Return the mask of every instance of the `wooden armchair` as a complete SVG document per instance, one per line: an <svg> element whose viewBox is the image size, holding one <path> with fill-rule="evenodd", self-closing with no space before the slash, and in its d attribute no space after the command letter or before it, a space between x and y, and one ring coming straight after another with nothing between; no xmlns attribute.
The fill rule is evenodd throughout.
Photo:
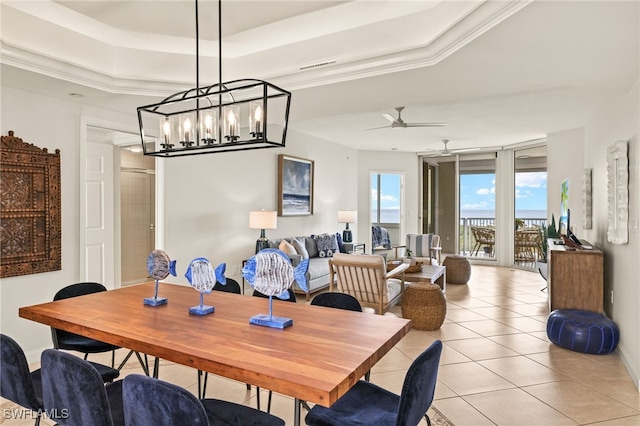
<svg viewBox="0 0 640 426"><path fill-rule="evenodd" d="M409 249L411 252L411 257L428 265L434 264L439 265L441 264L441 252L442 250L440 236L436 234L406 234L406 246L396 246L396 260L398 257L398 248L405 248L405 255Z"/></svg>
<svg viewBox="0 0 640 426"><path fill-rule="evenodd" d="M401 264L390 272L386 272L386 264L383 257L378 255L336 254L329 260L330 270L330 291L334 291L335 286L339 287L341 291L355 297L363 307L373 308L377 314L384 314L400 300L404 289L404 271L409 268L409 264Z"/></svg>

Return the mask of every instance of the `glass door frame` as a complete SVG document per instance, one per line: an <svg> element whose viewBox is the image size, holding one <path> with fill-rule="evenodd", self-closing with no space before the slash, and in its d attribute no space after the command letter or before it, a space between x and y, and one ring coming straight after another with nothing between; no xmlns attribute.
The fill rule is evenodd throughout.
<svg viewBox="0 0 640 426"><path fill-rule="evenodd" d="M514 266L514 247L515 229L513 225L515 220L515 166L514 155L515 151L527 148L546 145L546 138L534 140L510 145L486 151L478 151L484 153L495 153L496 157L495 178L495 194L496 198L495 217L495 254L492 260L469 259L472 263L497 265L510 267ZM455 163L455 230L452 235L460 235L460 222L459 165L460 159L475 154L456 154L454 159ZM423 157L422 162L439 164L438 158L428 157ZM435 229L443 236L438 221L438 215L435 214ZM420 192L420 205L424 205L424 191ZM460 250L458 239L455 239L455 254ZM426 182L422 174L422 185ZM438 184L436 191L442 191ZM439 209L439 205L435 205L434 210ZM451 157L447 157L447 161L452 161ZM436 170L440 169L436 165Z"/></svg>

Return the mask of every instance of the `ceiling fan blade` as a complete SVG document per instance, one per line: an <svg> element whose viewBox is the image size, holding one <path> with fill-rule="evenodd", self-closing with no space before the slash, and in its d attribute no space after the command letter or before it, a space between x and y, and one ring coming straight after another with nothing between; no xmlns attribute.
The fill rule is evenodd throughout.
<svg viewBox="0 0 640 426"><path fill-rule="evenodd" d="M442 127L447 125L447 123L445 122L427 122L425 123L407 123L406 127Z"/></svg>
<svg viewBox="0 0 640 426"><path fill-rule="evenodd" d="M382 116L391 122L394 122L396 118L391 115L387 113L383 113Z"/></svg>
<svg viewBox="0 0 640 426"><path fill-rule="evenodd" d="M443 153L439 150L430 150L428 151L423 151L416 153L420 156L433 158L431 157L440 157L442 154Z"/></svg>
<svg viewBox="0 0 640 426"><path fill-rule="evenodd" d="M472 148L454 149L451 150L452 153L458 153L471 151L475 151L481 149L478 147L472 147Z"/></svg>
<svg viewBox="0 0 640 426"><path fill-rule="evenodd" d="M384 126L378 127L366 129L367 130L375 130L389 128L391 127L388 125Z"/></svg>

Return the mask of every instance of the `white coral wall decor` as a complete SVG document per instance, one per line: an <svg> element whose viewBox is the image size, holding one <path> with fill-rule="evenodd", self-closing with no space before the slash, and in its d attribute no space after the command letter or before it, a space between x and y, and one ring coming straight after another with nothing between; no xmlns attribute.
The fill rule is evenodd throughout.
<svg viewBox="0 0 640 426"><path fill-rule="evenodd" d="M628 243L628 226L629 208L628 183L629 179L628 164L628 149L626 141L618 141L607 148L607 168L608 182L607 186L608 200L608 225L607 238L609 242L616 244L624 244Z"/></svg>

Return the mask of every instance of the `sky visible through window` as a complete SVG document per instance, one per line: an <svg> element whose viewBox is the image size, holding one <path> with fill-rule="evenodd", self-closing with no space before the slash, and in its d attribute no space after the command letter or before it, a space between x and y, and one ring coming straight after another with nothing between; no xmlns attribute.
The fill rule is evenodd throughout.
<svg viewBox="0 0 640 426"><path fill-rule="evenodd" d="M495 174L462 174L460 178L460 217L465 218L473 217L478 218L495 218ZM516 207L516 218L546 218L547 202L547 172L522 172L516 174Z"/></svg>
<svg viewBox="0 0 640 426"><path fill-rule="evenodd" d="M460 178L460 217L465 218L495 218L495 174L462 174ZM547 218L547 172L522 172L516 174L516 218ZM379 193L380 197L381 223L400 223L400 176L392 174L381 174L379 191L378 192L377 180L372 178L372 219L377 217L376 207Z"/></svg>
<svg viewBox="0 0 640 426"><path fill-rule="evenodd" d="M378 192L377 179L373 178L371 191L372 191L372 221L376 223L377 213L377 206L378 194L380 194L380 223L400 223L400 189L401 191L400 180L401 176L397 174L380 174L380 187ZM372 177L376 177L375 173Z"/></svg>

